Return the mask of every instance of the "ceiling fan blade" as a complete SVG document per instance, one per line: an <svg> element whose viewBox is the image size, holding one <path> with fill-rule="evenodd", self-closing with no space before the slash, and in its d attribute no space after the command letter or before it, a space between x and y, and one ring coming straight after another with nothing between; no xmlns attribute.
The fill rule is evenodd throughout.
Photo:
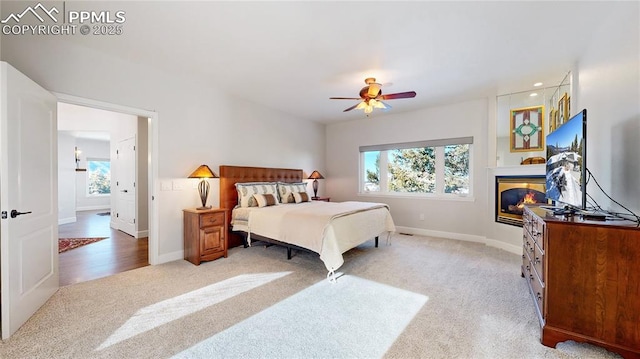
<svg viewBox="0 0 640 359"><path fill-rule="evenodd" d="M352 106L342 111L345 112L352 110L361 104L359 103L357 104Z"/></svg>
<svg viewBox="0 0 640 359"><path fill-rule="evenodd" d="M415 91L411 91L409 92L404 92L400 93L388 94L380 96L380 99L385 100L397 99L408 98L412 98L416 96L416 92Z"/></svg>
<svg viewBox="0 0 640 359"><path fill-rule="evenodd" d="M379 102L384 105L383 111L387 111L393 107L388 104L384 102L379 100L378 102Z"/></svg>
<svg viewBox="0 0 640 359"><path fill-rule="evenodd" d="M334 99L349 100L361 100L361 98L355 98L339 97L330 97L330 99Z"/></svg>

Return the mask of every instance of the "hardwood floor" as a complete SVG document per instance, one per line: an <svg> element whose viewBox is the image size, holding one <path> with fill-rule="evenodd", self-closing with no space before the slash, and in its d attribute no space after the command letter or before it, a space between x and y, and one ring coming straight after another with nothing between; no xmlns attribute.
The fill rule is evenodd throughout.
<svg viewBox="0 0 640 359"><path fill-rule="evenodd" d="M59 270L60 286L63 286L108 276L133 269L148 266L148 238L137 239L125 233L109 227L110 215L101 216L97 214L105 210L96 210L94 211L80 211L76 214L77 222L59 226L59 238L109 237L103 240L76 248L59 254Z"/></svg>

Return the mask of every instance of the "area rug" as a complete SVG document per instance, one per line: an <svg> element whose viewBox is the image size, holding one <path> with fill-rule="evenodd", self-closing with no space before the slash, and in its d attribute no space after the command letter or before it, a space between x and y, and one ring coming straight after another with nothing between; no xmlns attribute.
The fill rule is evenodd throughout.
<svg viewBox="0 0 640 359"><path fill-rule="evenodd" d="M109 237L96 237L94 238L59 238L59 253L60 253L82 246L102 240Z"/></svg>

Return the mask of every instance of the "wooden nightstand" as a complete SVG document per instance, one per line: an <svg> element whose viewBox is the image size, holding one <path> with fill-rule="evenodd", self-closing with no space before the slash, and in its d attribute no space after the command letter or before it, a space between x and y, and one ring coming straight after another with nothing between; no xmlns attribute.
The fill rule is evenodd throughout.
<svg viewBox="0 0 640 359"><path fill-rule="evenodd" d="M330 202L330 197L312 197L312 200L317 201L321 201Z"/></svg>
<svg viewBox="0 0 640 359"><path fill-rule="evenodd" d="M199 265L201 261L207 261L216 259L222 257L227 257L227 222L228 210L219 208L202 210L194 209L183 209L184 223L184 259L189 261L195 265Z"/></svg>

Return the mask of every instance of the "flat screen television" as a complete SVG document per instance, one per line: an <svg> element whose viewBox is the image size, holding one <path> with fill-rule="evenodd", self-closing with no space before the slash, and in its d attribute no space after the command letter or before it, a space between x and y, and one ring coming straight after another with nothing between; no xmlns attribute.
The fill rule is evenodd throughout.
<svg viewBox="0 0 640 359"><path fill-rule="evenodd" d="M586 146L587 110L583 109L555 130L546 136L546 196L555 206L568 206L574 209L586 210Z"/></svg>

